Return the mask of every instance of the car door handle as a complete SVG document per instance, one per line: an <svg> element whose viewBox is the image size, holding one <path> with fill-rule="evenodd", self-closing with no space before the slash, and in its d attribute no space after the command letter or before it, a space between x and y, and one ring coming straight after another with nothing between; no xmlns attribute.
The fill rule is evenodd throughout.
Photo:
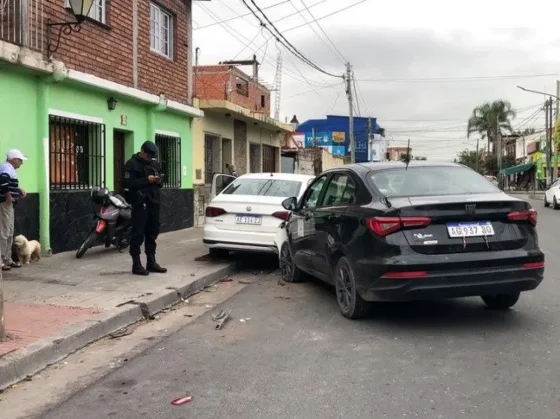
<svg viewBox="0 0 560 419"><path fill-rule="evenodd" d="M313 212L309 211L304 214L304 218L306 221L310 219L313 215Z"/></svg>

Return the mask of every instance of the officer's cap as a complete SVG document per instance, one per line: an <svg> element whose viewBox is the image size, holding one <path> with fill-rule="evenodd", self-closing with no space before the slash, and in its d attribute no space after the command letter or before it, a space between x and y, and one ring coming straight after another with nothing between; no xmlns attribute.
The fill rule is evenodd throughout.
<svg viewBox="0 0 560 419"><path fill-rule="evenodd" d="M155 143L151 141L146 141L142 144L141 149L141 150L148 154L152 155L156 155L158 151L158 149Z"/></svg>

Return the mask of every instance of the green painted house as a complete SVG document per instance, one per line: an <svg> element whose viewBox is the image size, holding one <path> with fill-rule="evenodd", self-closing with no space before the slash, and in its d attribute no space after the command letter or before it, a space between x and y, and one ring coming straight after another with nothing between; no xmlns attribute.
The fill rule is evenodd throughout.
<svg viewBox="0 0 560 419"><path fill-rule="evenodd" d="M193 226L192 131L193 118L203 117L203 113L190 105L192 73L189 52L153 44L149 26L137 21L161 19L161 13L153 13L153 7L161 7L149 1L135 0L128 6L110 6L115 2L104 2L103 15L99 12L83 23L85 29L78 34L63 35L57 50L53 52L43 24L39 26L24 18L31 14L13 14L11 22L20 20L16 29L24 34L19 37L0 36L0 155L11 148L20 148L29 159L19 170L20 184L29 194L16 205L16 232L41 241L44 249L51 249L53 253L77 249L91 228L92 210L89 194L92 187L104 186L117 192L121 191L124 164L146 139L155 141L160 150L160 163L165 174L161 212L162 232ZM56 19L64 10L64 0L59 5L41 0L24 0L28 7L41 6L41 20ZM130 25L147 30L121 37L118 50L105 53L95 45L106 45L120 28ZM168 33L171 38L182 26L190 27L190 8L178 10L161 9L174 24L175 30ZM77 62L75 56L84 44L88 45L88 58ZM121 68L111 63L111 54L128 64ZM100 24L101 18L111 22L111 32ZM1 28L9 24L0 19L0 34L7 33Z"/></svg>

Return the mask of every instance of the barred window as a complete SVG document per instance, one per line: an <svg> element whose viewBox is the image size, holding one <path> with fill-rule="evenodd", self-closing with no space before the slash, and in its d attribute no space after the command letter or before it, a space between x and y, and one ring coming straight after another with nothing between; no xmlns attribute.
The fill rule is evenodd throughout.
<svg viewBox="0 0 560 419"><path fill-rule="evenodd" d="M181 188L181 139L178 137L169 136L160 134L156 134L155 141L159 151L159 161L161 170L164 175L162 183L164 188Z"/></svg>
<svg viewBox="0 0 560 419"><path fill-rule="evenodd" d="M96 123L57 116L49 115L49 178L51 190L87 190L97 186L105 186L105 124Z"/></svg>

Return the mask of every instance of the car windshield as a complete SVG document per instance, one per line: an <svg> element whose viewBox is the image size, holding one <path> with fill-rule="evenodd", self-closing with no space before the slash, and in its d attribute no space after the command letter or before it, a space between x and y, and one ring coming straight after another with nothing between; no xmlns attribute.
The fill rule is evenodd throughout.
<svg viewBox="0 0 560 419"><path fill-rule="evenodd" d="M298 195L303 182L279 179L267 179L245 178L238 178L228 187L222 192L223 194L264 196L283 197L294 197Z"/></svg>
<svg viewBox="0 0 560 419"><path fill-rule="evenodd" d="M487 193L494 193L500 190L483 176L468 168L449 166L439 166L425 167L409 167L407 171L403 168L376 171L369 174L370 179L380 192L389 197L443 195Z"/></svg>

